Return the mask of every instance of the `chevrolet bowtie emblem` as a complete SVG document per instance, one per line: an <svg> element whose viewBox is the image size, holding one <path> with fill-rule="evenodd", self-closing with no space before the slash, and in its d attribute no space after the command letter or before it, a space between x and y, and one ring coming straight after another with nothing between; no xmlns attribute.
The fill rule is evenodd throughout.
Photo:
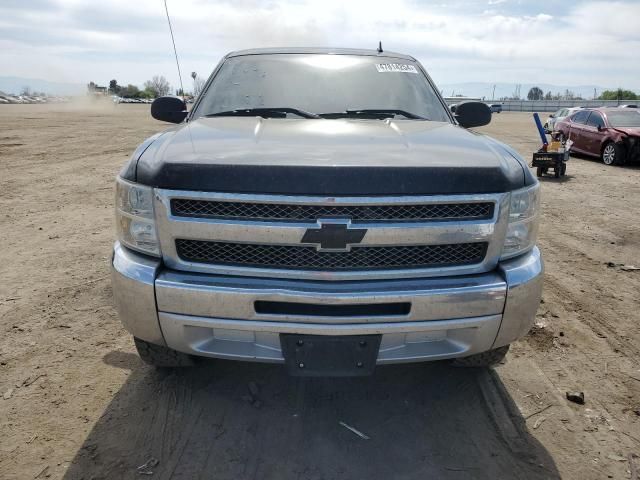
<svg viewBox="0 0 640 480"><path fill-rule="evenodd" d="M352 244L357 244L361 242L367 232L367 229L350 228L351 223L350 220L342 220L338 219L334 220L318 220L319 228L311 228L307 229L300 243L315 244L318 251L349 251Z"/></svg>

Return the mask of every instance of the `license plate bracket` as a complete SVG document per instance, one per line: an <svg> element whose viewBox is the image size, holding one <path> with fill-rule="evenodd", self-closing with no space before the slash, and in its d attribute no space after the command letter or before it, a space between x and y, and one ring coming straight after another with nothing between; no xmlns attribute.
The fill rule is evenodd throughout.
<svg viewBox="0 0 640 480"><path fill-rule="evenodd" d="M288 373L293 376L323 376L332 377L367 376L372 374L375 367L382 335L331 336L294 334L280 334L280 340L283 354Z"/></svg>

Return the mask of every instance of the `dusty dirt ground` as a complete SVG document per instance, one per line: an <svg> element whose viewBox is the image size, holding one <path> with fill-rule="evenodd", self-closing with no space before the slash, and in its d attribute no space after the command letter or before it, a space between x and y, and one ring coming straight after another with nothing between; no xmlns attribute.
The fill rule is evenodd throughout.
<svg viewBox="0 0 640 480"><path fill-rule="evenodd" d="M640 463L640 425L640 271L625 271L619 264L640 266L640 167L607 167L595 160L572 158L565 180L543 179L543 216L539 242L546 259L545 291L535 327L526 339L514 345L505 364L492 371L455 370L444 364L381 367L371 379L289 379L280 366L211 362L178 374L163 374L143 364L135 354L131 337L121 328L112 305L109 272L110 251L113 238L113 177L141 139L167 126L150 119L147 106L124 105L101 108L34 105L4 105L0 107L0 416L0 479L64 478L69 479L143 478L136 468L151 460L151 478L404 479L559 478L577 479L632 478ZM485 131L510 144L528 158L538 142L530 115L502 112ZM255 406L244 401L250 381L258 384L260 404ZM580 406L566 401L565 391L584 391L587 404ZM365 441L339 425L341 420L370 436Z"/></svg>

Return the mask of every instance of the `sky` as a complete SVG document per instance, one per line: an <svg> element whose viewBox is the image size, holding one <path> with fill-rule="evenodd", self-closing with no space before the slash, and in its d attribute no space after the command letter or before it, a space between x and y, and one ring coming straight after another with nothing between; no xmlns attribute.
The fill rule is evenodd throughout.
<svg viewBox="0 0 640 480"><path fill-rule="evenodd" d="M410 54L422 62L437 84L468 82L498 82L620 86L640 91L640 0L596 1L455 0L450 2L417 0L167 0L186 90L192 88L191 71L207 78L225 52L247 48L275 46L317 46L375 48L380 40L384 49ZM179 84L163 0L0 0L0 75L44 79L57 82L106 84L111 79L140 86L155 74L164 75L175 88Z"/></svg>

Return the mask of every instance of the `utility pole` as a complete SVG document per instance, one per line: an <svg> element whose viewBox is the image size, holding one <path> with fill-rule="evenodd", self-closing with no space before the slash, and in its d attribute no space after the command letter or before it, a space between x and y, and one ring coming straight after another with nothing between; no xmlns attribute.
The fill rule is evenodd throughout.
<svg viewBox="0 0 640 480"><path fill-rule="evenodd" d="M495 92L496 86L494 83L493 87L492 100L495 100Z"/></svg>

